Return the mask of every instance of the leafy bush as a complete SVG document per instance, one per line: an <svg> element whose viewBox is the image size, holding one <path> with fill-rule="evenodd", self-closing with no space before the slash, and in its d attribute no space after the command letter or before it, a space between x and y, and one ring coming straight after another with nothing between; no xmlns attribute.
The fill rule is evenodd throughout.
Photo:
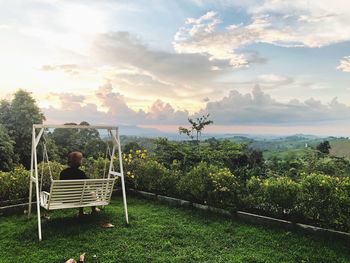
<svg viewBox="0 0 350 263"><path fill-rule="evenodd" d="M247 185L248 194L245 200L248 206L252 208L259 209L263 210L269 214L281 216L286 215L290 215L294 214L297 206L297 200L300 189L300 187L297 182L294 181L287 177L272 177L265 179L261 179L256 177L252 177L249 181Z"/></svg>
<svg viewBox="0 0 350 263"><path fill-rule="evenodd" d="M333 227L338 226L344 229L350 230L350 178L333 177L321 174L316 174L305 175L305 176L301 182L301 190L299 199L300 211L309 221L316 222L323 226Z"/></svg>
<svg viewBox="0 0 350 263"><path fill-rule="evenodd" d="M231 208L236 207L236 190L238 186L236 178L230 171L228 168L223 168L213 165L209 165L205 162L201 162L181 178L178 184L179 193L187 199L197 202Z"/></svg>
<svg viewBox="0 0 350 263"><path fill-rule="evenodd" d="M109 169L110 161L109 159L105 159L101 157L97 159L94 159L90 157L85 160L81 169L84 170L88 178L93 179L97 179L105 177L103 176L107 177ZM119 168L119 163L118 166Z"/></svg>
<svg viewBox="0 0 350 263"><path fill-rule="evenodd" d="M180 169L185 172L188 171L195 165L201 161L200 151L197 144L190 142L185 142L181 143L169 141L169 140L164 138L160 138L155 141L156 148L154 152L155 154L155 159L159 162L164 164L168 169L174 161L178 162Z"/></svg>
<svg viewBox="0 0 350 263"><path fill-rule="evenodd" d="M164 164L169 169L175 160L179 165L180 170L184 173L189 172L194 167L203 162L221 167L227 167L233 173L234 173L241 184L245 184L246 180L252 176L251 170L254 170L254 173L261 174L265 172L264 160L260 151L252 150L245 144L240 144L227 140L217 140L213 138L200 143L186 142L173 142L166 139L159 139L155 141L156 146L155 155L155 159L159 162Z"/></svg>
<svg viewBox="0 0 350 263"><path fill-rule="evenodd" d="M123 164L125 180L125 183L127 187L136 188L135 183L135 172L141 160L145 162L150 159L148 153L147 149L141 150L136 150L130 149L129 152L123 153L122 157L123 159Z"/></svg>
<svg viewBox="0 0 350 263"><path fill-rule="evenodd" d="M350 163L347 159L338 157L333 157L325 156L325 157L317 159L314 163L311 172L327 174L327 175L340 176L350 176Z"/></svg>
<svg viewBox="0 0 350 263"><path fill-rule="evenodd" d="M138 160L135 171L135 186L137 189L150 191L156 193L167 195L172 195L173 197L176 193L176 185L178 180L180 176L180 172L176 170L171 170L167 169L164 165L154 160L142 161L144 160Z"/></svg>
<svg viewBox="0 0 350 263"><path fill-rule="evenodd" d="M14 167L14 170L9 172L0 172L0 201L11 200L19 199L28 197L29 193L29 180L30 172L22 166Z"/></svg>
<svg viewBox="0 0 350 263"><path fill-rule="evenodd" d="M330 227L350 231L350 177L334 177L322 174L313 173L311 174L303 174L299 180L295 181L287 177L274 177L263 179L256 177L252 177L247 184L247 195L243 197L244 205L248 208L273 216L292 219L297 217L298 219L308 223L317 224L324 227Z"/></svg>
<svg viewBox="0 0 350 263"><path fill-rule="evenodd" d="M237 204L237 191L239 187L237 179L233 173L227 168L221 168L216 171L209 173L209 177L212 188L212 190L209 194L209 203L213 203L213 204L223 208L227 208L231 209L236 208Z"/></svg>
<svg viewBox="0 0 350 263"><path fill-rule="evenodd" d="M271 158L266 162L269 174L271 172L283 176L287 176L296 179L300 178L301 174L304 173L310 174L311 173L320 173L333 176L350 176L350 161L343 157L338 157L327 155L320 154L314 150L310 150L302 155L296 155L292 152L283 158L279 158L275 156Z"/></svg>
<svg viewBox="0 0 350 263"><path fill-rule="evenodd" d="M61 164L61 163L53 161L50 161L50 163L40 163L38 166L39 178L39 182L41 181L41 177L43 174L42 183L42 190L49 191L50 189L51 181L49 168L51 171L51 173L54 180L58 180L59 178L60 173L66 166Z"/></svg>

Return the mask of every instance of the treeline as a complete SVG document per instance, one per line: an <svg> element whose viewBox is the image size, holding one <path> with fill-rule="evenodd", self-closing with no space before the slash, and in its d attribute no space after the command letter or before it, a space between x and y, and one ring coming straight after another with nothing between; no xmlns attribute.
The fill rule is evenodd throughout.
<svg viewBox="0 0 350 263"><path fill-rule="evenodd" d="M29 92L22 90L18 90L11 101L4 100L0 101L0 171L10 171L14 169L16 165L23 165L26 169L30 168L31 156L32 124L42 124L45 119L44 115L39 108ZM56 129L54 130L49 130L46 137L48 153L51 160L63 163L65 163L68 152L75 150L83 152L83 154L92 158L97 158L102 156L106 150L106 142L101 139L99 132L95 129ZM39 161L42 156L42 142L38 148ZM84 121L79 125L90 125ZM71 125L76 125L76 123L65 123Z"/></svg>

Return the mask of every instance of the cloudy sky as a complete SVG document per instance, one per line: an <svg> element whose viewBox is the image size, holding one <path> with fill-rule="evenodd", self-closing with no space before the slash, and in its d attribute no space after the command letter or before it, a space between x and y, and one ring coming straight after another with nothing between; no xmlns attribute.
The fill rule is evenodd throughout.
<svg viewBox="0 0 350 263"><path fill-rule="evenodd" d="M49 123L79 122L83 120L96 124L109 123L115 125L137 125L175 132L178 126L186 124L187 118L209 113L214 124L209 131L225 133L235 132L288 134L295 133L306 133L350 136L350 10L346 0L248 0L244 1L234 0L181 0L177 1L157 0L121 1L115 0L0 0L0 99L11 99L11 95L20 88L31 92L44 112Z"/></svg>

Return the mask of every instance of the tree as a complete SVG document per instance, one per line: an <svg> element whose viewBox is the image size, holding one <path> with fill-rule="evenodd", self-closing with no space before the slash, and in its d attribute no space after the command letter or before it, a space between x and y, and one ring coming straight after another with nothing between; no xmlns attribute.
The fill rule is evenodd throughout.
<svg viewBox="0 0 350 263"><path fill-rule="evenodd" d="M142 150L143 148L136 142L130 142L126 144L125 145L123 148L123 152L125 153L129 153L131 151Z"/></svg>
<svg viewBox="0 0 350 263"><path fill-rule="evenodd" d="M96 140L101 140L100 137L99 133L97 129L92 128L90 129L79 129L73 136L74 146L77 147L77 150L84 150L85 148L91 141ZM84 121L79 124L79 125L90 126L90 125L88 122Z"/></svg>
<svg viewBox="0 0 350 263"><path fill-rule="evenodd" d="M322 142L318 145L317 145L316 149L322 153L327 154L331 153L330 152L331 147L329 141L328 142L327 140Z"/></svg>
<svg viewBox="0 0 350 263"><path fill-rule="evenodd" d="M15 157L13 149L14 141L12 141L5 128L1 125L0 126L0 170L3 171L8 171L12 169L13 165L13 161Z"/></svg>
<svg viewBox="0 0 350 263"><path fill-rule="evenodd" d="M89 129L56 129L53 131L51 136L57 146L59 150L61 162L65 162L68 153L72 151L78 151L82 152L86 156L90 156L95 158L104 156L105 154L106 143L101 139L98 130L93 128ZM83 121L79 125L84 125L89 126L89 122ZM76 123L66 123L63 125L77 125Z"/></svg>
<svg viewBox="0 0 350 263"><path fill-rule="evenodd" d="M92 157L92 158L96 159L100 157L105 158L106 156L106 149L107 145L106 142L99 138L97 139L91 139L85 146L83 152L84 150L84 155L88 157ZM107 157L108 159L108 154Z"/></svg>
<svg viewBox="0 0 350 263"><path fill-rule="evenodd" d="M2 124L6 124L10 123L11 109L11 105L9 101L5 100L1 100L0 103L0 123Z"/></svg>
<svg viewBox="0 0 350 263"><path fill-rule="evenodd" d="M41 124L45 118L36 104L36 101L32 98L31 93L24 90L19 90L14 94L14 98L11 102L3 101L0 102L0 110L1 108L0 121L8 131L9 136L15 143L14 148L14 152L18 155L20 163L22 163L26 168L30 168L31 150L32 128L32 124Z"/></svg>
<svg viewBox="0 0 350 263"><path fill-rule="evenodd" d="M202 115L204 116L197 118L194 120L190 118L188 118L188 122L192 125L191 126L190 128L179 127L179 133L181 134L183 133L190 137L193 141L194 135L193 137L193 132L197 133L196 134L196 139L197 143L198 141L203 129L207 126L213 123L213 121L211 120L209 120L209 114L205 115Z"/></svg>
<svg viewBox="0 0 350 263"><path fill-rule="evenodd" d="M59 153L60 158L63 163L66 159L68 153L73 150L79 150L74 147L75 143L74 136L75 138L76 133L78 133L78 129L63 129L57 128L59 129L56 129L52 132L51 137L57 146ZM78 125L75 123L66 123L63 125Z"/></svg>

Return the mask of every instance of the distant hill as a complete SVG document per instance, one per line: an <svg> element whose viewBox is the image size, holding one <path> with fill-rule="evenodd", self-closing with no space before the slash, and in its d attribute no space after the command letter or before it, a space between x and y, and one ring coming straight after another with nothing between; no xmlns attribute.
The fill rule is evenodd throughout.
<svg viewBox="0 0 350 263"><path fill-rule="evenodd" d="M243 142L248 143L251 148L262 151L265 159L268 159L276 156L282 158L293 155L296 156L302 156L314 151L314 150L318 144L326 140L330 141L331 147L331 154L335 156L342 157L346 157L350 159L350 140L345 138L329 137L321 137L312 135L298 134L287 136L281 136L269 139L264 136L257 136L253 139L249 135L243 136L234 136L229 139L235 141L239 143Z"/></svg>
<svg viewBox="0 0 350 263"><path fill-rule="evenodd" d="M306 134L298 134L285 136L281 135L257 134L224 134L204 133L200 140L204 140L215 137L215 138L221 140L226 139L240 143L244 143L249 144L249 147L263 152L265 158L270 158L274 156L296 155L301 156L313 151L320 142L327 140L331 143L331 154L335 156L350 158L350 141L348 138L326 137L322 137ZM178 134L176 131L172 132L164 132L156 129L148 128L144 128L136 126L120 126L120 130L122 137L122 141L123 145L130 142L136 142L140 145L150 150L154 148L153 138L161 137L165 137L171 140L179 141L184 140L189 140L186 136ZM102 138L108 134L101 134Z"/></svg>

